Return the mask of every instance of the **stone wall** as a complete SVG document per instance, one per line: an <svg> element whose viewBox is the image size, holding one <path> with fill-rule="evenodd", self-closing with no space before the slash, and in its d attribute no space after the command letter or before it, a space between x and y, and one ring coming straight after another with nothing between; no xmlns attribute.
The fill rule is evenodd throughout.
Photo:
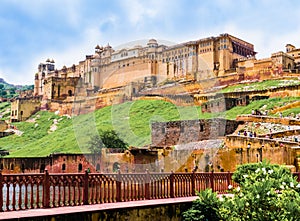
<svg viewBox="0 0 300 221"><path fill-rule="evenodd" d="M169 122L162 122L152 123L152 134L151 134L153 146L172 146L178 144L194 142L204 140L215 139L221 136L233 133L241 122L234 121L217 118L216 119L200 120L173 121Z"/></svg>
<svg viewBox="0 0 300 221"><path fill-rule="evenodd" d="M12 122L19 121L23 121L27 119L33 114L39 110L40 110L41 102L41 98L39 97L35 97L31 98L18 98L11 103L11 120Z"/></svg>
<svg viewBox="0 0 300 221"><path fill-rule="evenodd" d="M294 166L295 171L299 165L296 165L296 159L300 152L299 148L294 147L298 147L298 143L294 142L280 141L275 139L259 138L254 138L232 135L226 136L225 144L227 148L232 151L233 149L236 153L235 158L231 160L233 164L234 160L236 164L240 164L252 162L260 162L260 150L262 155L262 160L266 159L272 163L284 165L290 165Z"/></svg>
<svg viewBox="0 0 300 221"><path fill-rule="evenodd" d="M285 117L281 118L268 116L262 115L240 115L239 117L238 115L236 119L239 121L252 122L259 122L270 123L288 125L300 125L300 120L293 118L287 118Z"/></svg>
<svg viewBox="0 0 300 221"><path fill-rule="evenodd" d="M152 168L155 164L158 157L158 151L150 151L147 149L137 149L122 151L117 151L113 149L106 148L102 150L101 154L92 154L88 153L84 154L65 154L61 153L53 154L45 157L9 158L9 154L6 158L0 158L0 170L4 173L38 173L42 172L46 169L51 173L69 173L84 172L88 167L91 172L96 172L109 173L114 172L118 169L125 173L130 172L145 172L147 169L151 172L156 172L157 168Z"/></svg>
<svg viewBox="0 0 300 221"><path fill-rule="evenodd" d="M208 102L204 103L201 105L201 109L202 113L206 113L204 112L211 113L216 113L223 112L232 108L236 106L245 106L249 104L249 97L247 96L243 96L245 97L237 98L230 98L222 97L215 99L209 100Z"/></svg>

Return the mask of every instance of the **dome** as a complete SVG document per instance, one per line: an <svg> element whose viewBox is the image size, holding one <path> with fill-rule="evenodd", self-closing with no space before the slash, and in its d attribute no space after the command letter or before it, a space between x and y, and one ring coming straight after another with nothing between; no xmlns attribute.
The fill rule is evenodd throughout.
<svg viewBox="0 0 300 221"><path fill-rule="evenodd" d="M156 44L157 46L157 41L154 39L150 39L147 44L147 45L152 44Z"/></svg>

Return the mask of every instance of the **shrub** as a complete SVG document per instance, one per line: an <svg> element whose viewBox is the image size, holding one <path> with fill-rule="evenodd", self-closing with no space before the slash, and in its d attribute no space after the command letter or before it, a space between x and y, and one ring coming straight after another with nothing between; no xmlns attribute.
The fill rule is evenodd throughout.
<svg viewBox="0 0 300 221"><path fill-rule="evenodd" d="M299 193L300 185L295 179L287 168L278 165L274 165L264 162L261 163L241 165L236 171L233 176L234 181L240 185L237 188L228 190L233 195L229 196L222 196L219 198L210 198L210 203L204 203L200 198L201 204L193 204L192 212L186 211L190 216L185 214L184 218L189 217L185 220L207 220L204 218L199 219L200 215L194 219L192 217L203 213L196 210L210 211L214 209L218 210L218 217L212 220L236 221L243 220L259 221L268 220L283 220L290 221L295 220L300 220L300 197ZM203 206L197 206L205 204L207 207L212 206L212 208L203 210ZM211 202L214 200L218 202Z"/></svg>
<svg viewBox="0 0 300 221"><path fill-rule="evenodd" d="M217 194L210 189L207 189L207 190L199 192L198 194L199 198L193 202L192 208L187 211L183 213L184 220L189 221L198 221L215 220L219 220L219 212L220 202L217 198Z"/></svg>

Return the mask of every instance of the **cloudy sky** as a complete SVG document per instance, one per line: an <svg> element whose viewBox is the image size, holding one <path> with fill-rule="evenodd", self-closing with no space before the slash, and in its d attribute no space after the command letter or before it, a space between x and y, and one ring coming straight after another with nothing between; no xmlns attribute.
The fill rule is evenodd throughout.
<svg viewBox="0 0 300 221"><path fill-rule="evenodd" d="M63 65L69 66L85 59L85 55L94 54L94 48L97 44L102 45L110 44L114 48L131 41L153 38L160 40L166 40L177 43L218 35L222 33L229 33L254 44L258 53L257 58L269 57L272 52L283 50L288 42L300 48L300 2L296 0L0 0L0 78L4 78L7 82L15 84L33 84L34 75L40 62L44 62L48 58L56 60L56 66L59 70Z"/></svg>

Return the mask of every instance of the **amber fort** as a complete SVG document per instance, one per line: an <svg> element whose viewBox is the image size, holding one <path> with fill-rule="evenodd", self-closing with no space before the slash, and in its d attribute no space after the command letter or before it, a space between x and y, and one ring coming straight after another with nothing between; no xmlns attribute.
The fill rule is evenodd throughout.
<svg viewBox="0 0 300 221"><path fill-rule="evenodd" d="M106 106L141 99L161 99L169 101L177 105L200 105L202 112L221 112L236 106L244 106L249 104L251 100L282 96L300 96L299 86L287 86L275 88L268 88L258 91L250 91L223 93L218 93L220 88L242 82L261 81L269 79L279 79L293 77L298 78L300 66L300 50L291 44L286 44L284 51L274 52L268 58L257 59L254 44L228 34L221 34L216 36L193 40L173 45L165 45L154 39L148 40L146 44L123 48L116 50L108 44L104 46L96 45L94 55L85 55L85 59L69 67L64 66L60 69L56 68L54 59L49 59L38 65L37 72L34 76L34 90L30 93L25 93L11 103L11 122L26 121L30 116L40 110L46 110L69 116L88 113ZM113 168L114 163L119 162L126 158L126 163L120 165L122 170L126 170L128 163L144 165L159 162L164 158L164 165L155 168L164 167L165 171L177 170L181 171L192 170L196 164L200 170L206 170L207 165L213 160L213 165L216 170L234 171L236 165L251 162L257 162L266 157L275 163L290 165L293 170L299 170L300 154L298 141L288 141L282 138L299 135L299 120L280 119L254 114L249 116L238 116L236 121L222 120L203 120L162 123L153 123L151 129L152 143L150 147L132 148L124 153L116 154L108 153L110 156L95 163L95 170L100 171L104 168ZM55 155L44 159L43 164L38 158L35 170L42 170L48 165L48 161L52 162L50 171L61 172L62 167L66 172L76 170L77 165L66 168L59 164L66 160L72 162L82 161L78 167L78 172L89 166L89 160L80 155ZM275 121L283 127L290 127L272 135L275 139L268 139L265 134L254 136L241 136L237 131L243 131L249 125L261 126L265 123L274 123ZM226 148L220 150L215 154L204 146L215 144L205 144L210 138L217 141L221 136ZM187 143L187 141L192 143L204 140L204 144L195 144L192 153L185 154L170 147ZM173 168L176 157L181 158L182 154L186 156L185 161L180 168ZM7 169L14 159L7 159ZM199 162L205 162L205 165L198 165Z"/></svg>

